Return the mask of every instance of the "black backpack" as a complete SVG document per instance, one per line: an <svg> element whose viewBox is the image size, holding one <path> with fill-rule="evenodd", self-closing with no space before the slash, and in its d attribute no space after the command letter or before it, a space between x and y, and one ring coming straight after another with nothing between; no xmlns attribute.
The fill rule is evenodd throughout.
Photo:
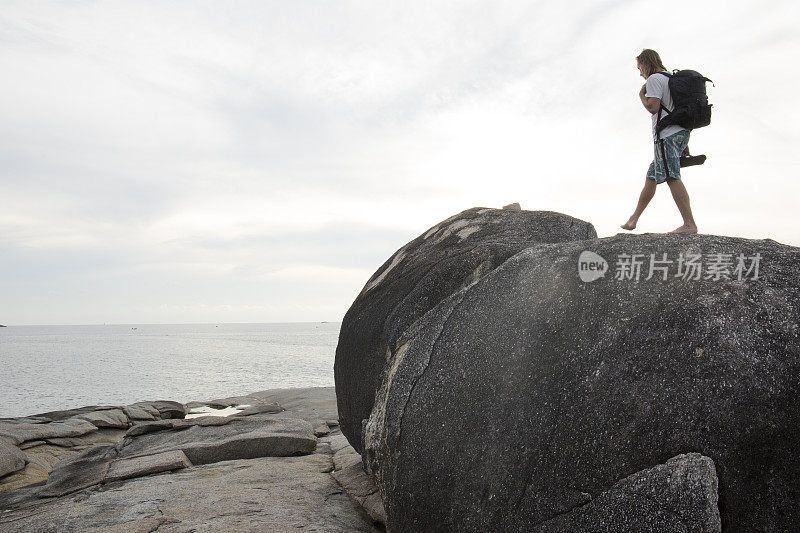
<svg viewBox="0 0 800 533"><path fill-rule="evenodd" d="M669 111L662 105L659 111L659 118L662 110L666 112L666 116L658 120L656 130L657 134L665 127L671 125L677 125L690 130L710 125L712 104L709 104L706 89L706 82L714 82L698 72L691 70L674 70L673 73L659 72L669 78L668 85L674 106L673 111Z"/></svg>

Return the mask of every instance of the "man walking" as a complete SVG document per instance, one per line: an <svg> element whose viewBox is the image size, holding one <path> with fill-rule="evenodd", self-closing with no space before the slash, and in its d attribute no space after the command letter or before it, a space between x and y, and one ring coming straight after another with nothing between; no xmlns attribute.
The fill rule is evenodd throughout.
<svg viewBox="0 0 800 533"><path fill-rule="evenodd" d="M668 84L669 78L661 72L667 72L657 52L646 48L636 59L639 72L646 82L640 90L639 97L644 107L652 116L653 133L655 144L655 156L647 172L645 183L634 212L629 219L621 228L627 230L634 230L641 215L654 195L657 185L666 181L683 219L684 224L669 233L697 233L697 226L692 215L689 196L680 176L680 156L685 150L688 154L689 130L677 125L669 125L657 133L657 124L660 117L666 115L661 106L671 112L674 107Z"/></svg>

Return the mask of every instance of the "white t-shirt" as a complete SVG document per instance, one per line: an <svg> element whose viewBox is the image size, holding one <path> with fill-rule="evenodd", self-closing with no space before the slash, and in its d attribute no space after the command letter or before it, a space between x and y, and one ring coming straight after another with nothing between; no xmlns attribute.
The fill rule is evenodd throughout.
<svg viewBox="0 0 800 533"><path fill-rule="evenodd" d="M668 87L669 77L656 73L648 77L646 81L646 90L645 97L659 98L662 104L667 110L672 111L674 107L673 101ZM662 139L686 129L677 125L670 125L661 130L659 138ZM652 122L653 134L655 137L655 129L659 116L659 112L652 115ZM660 110L661 118L667 116L666 111Z"/></svg>

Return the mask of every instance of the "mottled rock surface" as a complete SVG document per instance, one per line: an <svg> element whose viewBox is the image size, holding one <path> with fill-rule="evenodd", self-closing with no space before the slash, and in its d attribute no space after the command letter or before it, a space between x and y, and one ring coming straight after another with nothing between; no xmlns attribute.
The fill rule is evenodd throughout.
<svg viewBox="0 0 800 533"><path fill-rule="evenodd" d="M19 449L19 448L0 439L0 477L23 469L28 461L26 454Z"/></svg>
<svg viewBox="0 0 800 533"><path fill-rule="evenodd" d="M402 334L412 323L453 293L483 277L519 251L538 243L553 243L594 238L597 234L591 224L563 214L545 211L473 208L444 220L401 248L387 260L368 281L344 318L338 343L334 369L341 429L356 450L362 451L362 421L369 417L387 357Z"/></svg>
<svg viewBox="0 0 800 533"><path fill-rule="evenodd" d="M0 493L6 492L47 480L52 469L60 461L74 457L83 451L96 446L117 444L128 427L144 422L165 419L182 419L186 411L183 405L178 402L160 400L149 402L140 402L127 406L87 406L74 409L53 411L25 417L0 419L0 439L17 447L23 454L27 462L22 469L0 476Z"/></svg>
<svg viewBox="0 0 800 533"><path fill-rule="evenodd" d="M42 500L35 504L0 513L0 529L5 533L66 533L92 531L131 533L203 531L207 532L304 531L368 532L376 531L369 520L363 516L329 474L331 459L328 455L314 454L300 457L239 460L189 467L179 471L111 483L52 500Z"/></svg>
<svg viewBox="0 0 800 533"><path fill-rule="evenodd" d="M234 459L245 459L269 456L286 456L307 454L313 451L317 442L311 426L308 422L297 419L266 419L256 415L244 418L230 417L224 425L204 425L200 422L180 431L159 431L145 434L123 442L120 448L120 457L131 457L139 455L148 455L173 450L182 450L193 464L205 464Z"/></svg>
<svg viewBox="0 0 800 533"><path fill-rule="evenodd" d="M374 522L385 525L387 521L385 510L379 490L371 476L367 475L364 469L361 456L348 444L336 452L333 458L334 464L333 477L353 501L363 508Z"/></svg>
<svg viewBox="0 0 800 533"><path fill-rule="evenodd" d="M130 420L123 410L124 409L108 409L110 410L95 411L90 413L86 413L76 416L76 418L88 421L98 428L106 427L115 428L126 428L130 426Z"/></svg>
<svg viewBox="0 0 800 533"><path fill-rule="evenodd" d="M109 466L108 471L103 481L107 483L119 480L145 476L147 475L176 470L188 467L192 465L184 453L180 450L172 450L143 456L139 456L128 459L121 459L113 461Z"/></svg>
<svg viewBox="0 0 800 533"><path fill-rule="evenodd" d="M99 436L112 431L116 437L112 443L86 447L82 454L71 453L55 467L47 484L30 485L0 494L0 531L114 532L189 531L379 531L365 509L375 512L376 489L372 484L372 498L359 498L366 506L357 505L358 497L348 498L332 476L334 470L332 440L338 452L348 444L338 429L334 387L270 390L216 402L219 407L254 406L251 416L240 412L227 418L206 416L196 418L147 421L137 409L123 410L127 416L140 422L128 429L102 429L87 435ZM231 440L256 444L268 429L277 440L302 438L300 453L315 452L301 457L261 457L271 446L242 447L234 450L256 458L226 460ZM221 462L193 466L181 449L198 444L221 447L212 457ZM331 433L318 439L313 436L312 427L326 420ZM343 479L350 490L365 490L358 482L372 482L363 474L355 477L356 484ZM92 410L73 410L56 415L61 421ZM40 441L30 441L32 450L45 447L69 450ZM47 418L37 422L29 417L27 423L49 423ZM213 402L193 402L192 406L206 406ZM275 402L279 399L287 404L286 410ZM360 458L348 445L349 451L358 462ZM162 417L161 410L146 414Z"/></svg>
<svg viewBox="0 0 800 533"><path fill-rule="evenodd" d="M310 424L304 420L283 418L271 420L260 416L224 418L205 417L188 420L172 420L152 422L132 428L121 442L111 446L98 446L89 448L77 455L66 458L54 465L45 485L31 493L40 498L61 496L111 480L183 467L181 457L185 457L188 464L200 465L230 460L275 456L280 457L308 454L314 452L317 442ZM142 433L140 429L152 429Z"/></svg>
<svg viewBox="0 0 800 533"><path fill-rule="evenodd" d="M800 492L800 381L800 249L768 241L701 235L635 235L533 246L514 255L501 265L448 296L399 336L386 355L383 380L365 435L367 459L385 501L390 530L449 529L463 531L495 531L510 523L529 529L601 495L621 479L688 452L698 452L714 461L719 481L719 507L723 529L734 532L792 530L800 520L797 496ZM657 270L649 280L646 268L639 280L614 278L615 264L627 254L641 254L641 258L673 259L665 280ZM711 263L728 254L734 261L726 277L687 279L677 275L678 259L693 254ZM592 282L580 281L577 258L587 249L608 260L610 273ZM761 257L759 277L739 279L733 271L737 255ZM342 326L379 339L386 339L384 328L366 319Z"/></svg>
<svg viewBox="0 0 800 533"><path fill-rule="evenodd" d="M41 441L53 438L78 437L97 430L97 426L85 420L70 418L63 422L43 423L33 423L13 420L0 420L0 436L15 445L19 445L27 441Z"/></svg>
<svg viewBox="0 0 800 533"><path fill-rule="evenodd" d="M537 526L534 530L540 533L570 533L580 531L650 532L673 533L718 533L722 531L718 507L718 482L713 462L708 458L696 453L675 456L664 464L632 474L595 498ZM537 498L534 493L527 493L522 505L528 505Z"/></svg>

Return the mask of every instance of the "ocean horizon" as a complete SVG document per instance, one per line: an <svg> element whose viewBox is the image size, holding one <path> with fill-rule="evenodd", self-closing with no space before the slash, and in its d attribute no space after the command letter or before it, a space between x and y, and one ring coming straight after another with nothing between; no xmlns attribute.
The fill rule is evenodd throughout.
<svg viewBox="0 0 800 533"><path fill-rule="evenodd" d="M0 360L4 369L0 374L0 417L19 417L43 412L81 407L87 405L122 405L149 400L200 401L245 394L266 389L333 385L333 365L341 322L294 322L290 323L132 324L75 325L9 325L0 329Z"/></svg>

